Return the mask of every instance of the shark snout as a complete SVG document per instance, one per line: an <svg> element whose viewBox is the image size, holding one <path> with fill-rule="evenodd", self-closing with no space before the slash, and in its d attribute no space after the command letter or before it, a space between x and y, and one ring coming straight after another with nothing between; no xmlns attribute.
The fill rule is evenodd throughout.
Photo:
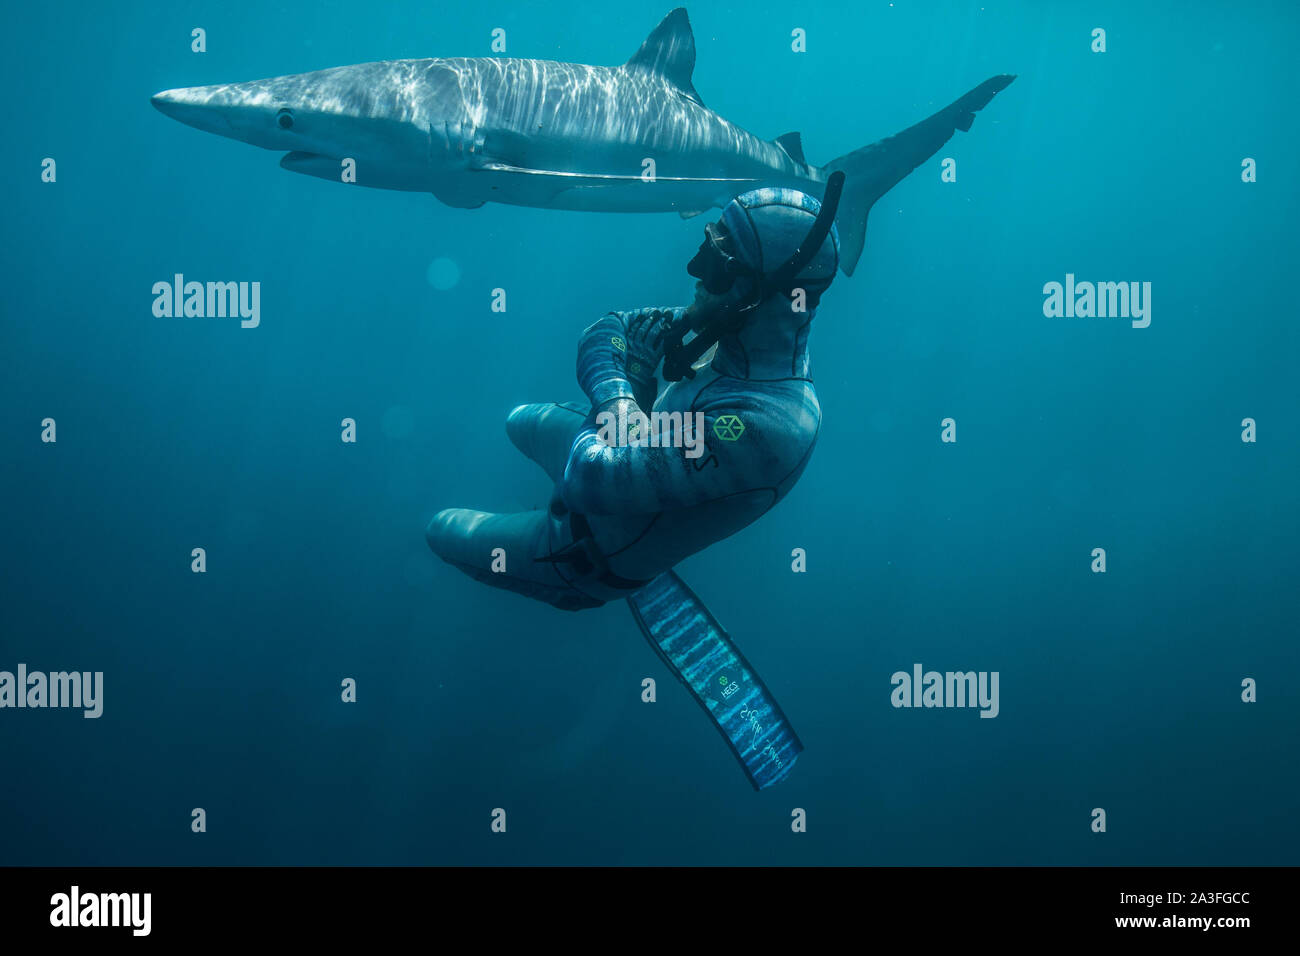
<svg viewBox="0 0 1300 956"><path fill-rule="evenodd" d="M209 87L171 89L151 96L151 103L162 113L185 124L204 131L226 136L236 136L236 130L231 121L229 106L216 100Z"/></svg>
<svg viewBox="0 0 1300 956"><path fill-rule="evenodd" d="M258 84L228 84L172 89L155 94L150 100L159 111L180 122L203 131L266 148L281 148L277 135L282 129L277 127L271 95Z"/></svg>

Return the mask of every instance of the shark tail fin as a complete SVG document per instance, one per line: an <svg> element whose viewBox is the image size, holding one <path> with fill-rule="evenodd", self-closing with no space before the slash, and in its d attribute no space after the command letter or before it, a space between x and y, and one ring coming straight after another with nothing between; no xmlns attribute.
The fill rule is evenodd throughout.
<svg viewBox="0 0 1300 956"><path fill-rule="evenodd" d="M825 165L826 172L844 171L846 180L836 220L840 239L840 265L846 275L852 275L864 248L867 217L874 203L912 171L932 156L950 139L956 130L969 131L974 120L974 114L1016 78L1013 74L992 77L932 116L895 135L844 155Z"/></svg>

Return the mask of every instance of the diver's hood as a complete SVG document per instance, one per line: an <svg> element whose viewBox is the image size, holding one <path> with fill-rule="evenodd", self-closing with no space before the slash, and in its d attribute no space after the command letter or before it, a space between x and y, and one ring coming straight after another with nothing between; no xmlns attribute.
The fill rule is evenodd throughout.
<svg viewBox="0 0 1300 956"><path fill-rule="evenodd" d="M738 331L751 313L776 293L792 298L797 289L804 290L811 308L834 280L839 263L839 241L834 219L845 177L839 170L829 177L823 202L794 189L767 187L746 193L727 204L719 221L706 227L705 238L686 271L700 280L711 295L732 297L732 304L678 323L667 331L668 340L663 375L670 382L694 376L699 358L724 335ZM687 344L682 339L692 330L696 336Z"/></svg>

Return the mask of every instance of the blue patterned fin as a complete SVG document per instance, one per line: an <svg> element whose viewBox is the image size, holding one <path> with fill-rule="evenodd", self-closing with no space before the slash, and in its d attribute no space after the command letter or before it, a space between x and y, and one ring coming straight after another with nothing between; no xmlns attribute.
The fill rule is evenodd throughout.
<svg viewBox="0 0 1300 956"><path fill-rule="evenodd" d="M754 788L759 791L787 777L803 747L771 693L703 603L672 571L662 574L627 600L644 635L673 673L685 684L727 741Z"/></svg>

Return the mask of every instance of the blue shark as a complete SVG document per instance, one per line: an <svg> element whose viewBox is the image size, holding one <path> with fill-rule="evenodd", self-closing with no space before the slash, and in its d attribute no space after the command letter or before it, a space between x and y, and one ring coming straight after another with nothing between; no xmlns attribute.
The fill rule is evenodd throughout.
<svg viewBox="0 0 1300 956"><path fill-rule="evenodd" d="M956 130L969 130L976 113L1015 78L1009 74L992 77L935 114L900 133L816 167L806 160L798 132L765 141L707 108L691 82L697 53L687 13L682 7L669 13L625 64L609 67L519 58L433 58L366 63L247 82L167 90L151 97L159 111L189 126L285 154L279 164L287 170L341 182L349 169L356 184L384 189L430 193L447 205L471 209L489 202L567 210L680 213L684 218L724 205L734 196L760 186L786 186L820 197L832 172L843 171L847 177L837 217L843 271L851 275L863 251L868 213L877 200L948 141Z"/></svg>

